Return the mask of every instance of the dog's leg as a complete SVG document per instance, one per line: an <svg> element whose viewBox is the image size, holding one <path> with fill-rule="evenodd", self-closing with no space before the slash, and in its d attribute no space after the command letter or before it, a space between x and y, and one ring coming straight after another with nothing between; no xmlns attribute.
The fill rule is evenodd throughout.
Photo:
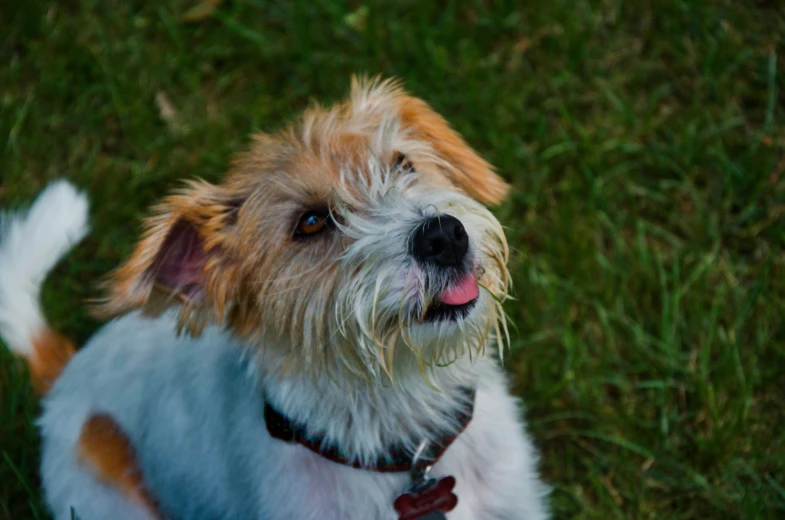
<svg viewBox="0 0 785 520"><path fill-rule="evenodd" d="M525 426L519 418L521 413L518 401L510 396L504 387L491 387L489 392L482 396L486 404L487 421L481 426L486 427L484 445L496 448L483 453L481 457L486 465L485 485L487 485L486 502L481 509L487 515L480 518L491 520L545 520L549 518L547 505L549 489L539 478L536 450L531 439L525 431Z"/></svg>
<svg viewBox="0 0 785 520"><path fill-rule="evenodd" d="M549 518L547 505L549 488L539 479L536 450L520 418L519 402L508 393L505 378L498 370L485 374L484 386L477 391L474 417L470 425L447 454L452 456L443 465L434 467L443 473L459 476L455 493L461 498L451 519L460 520L545 520Z"/></svg>

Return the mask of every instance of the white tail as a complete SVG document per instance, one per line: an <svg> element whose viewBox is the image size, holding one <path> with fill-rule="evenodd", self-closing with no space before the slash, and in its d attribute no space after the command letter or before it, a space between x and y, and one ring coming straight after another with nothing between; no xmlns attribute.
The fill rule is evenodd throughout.
<svg viewBox="0 0 785 520"><path fill-rule="evenodd" d="M26 358L32 363L35 357L48 357L46 353L37 351L45 346L42 342L51 344L54 335L49 329L40 307L39 299L42 283L49 272L68 251L85 236L88 230L88 200L66 181L57 181L48 186L37 199L29 211L0 215L0 336L14 353ZM54 341L59 345L62 341Z"/></svg>

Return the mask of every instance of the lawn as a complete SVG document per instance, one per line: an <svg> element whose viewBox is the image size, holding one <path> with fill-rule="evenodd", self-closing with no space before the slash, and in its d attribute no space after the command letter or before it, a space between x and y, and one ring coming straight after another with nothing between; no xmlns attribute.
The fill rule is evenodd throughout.
<svg viewBox="0 0 785 520"><path fill-rule="evenodd" d="M98 327L82 302L100 295L96 281L128 255L148 207L185 177L220 178L232 153L243 149L251 132L277 128L314 100L328 102L346 94L351 73L361 72L401 77L409 89L441 111L515 188L498 212L515 252L511 262L516 298L506 308L515 326L512 348L504 358L542 457L542 473L553 486L552 504L556 519L660 519L785 518L785 102L785 9L778 1L724 0L476 0L347 2L343 0L248 1L9 0L0 6L0 207L25 207L50 180L64 176L88 192L92 201L93 233L58 267L44 289L45 308L55 327L82 342ZM38 441L33 421L38 409L23 366L0 349L0 519L48 519L37 479Z"/></svg>

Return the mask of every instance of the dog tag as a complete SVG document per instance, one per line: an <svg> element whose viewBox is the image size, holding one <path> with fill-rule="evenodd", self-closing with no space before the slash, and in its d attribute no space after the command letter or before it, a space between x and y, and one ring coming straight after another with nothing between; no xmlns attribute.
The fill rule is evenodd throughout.
<svg viewBox="0 0 785 520"><path fill-rule="evenodd" d="M399 520L446 520L445 514L456 507L458 500L457 496L452 492L456 482L454 477L448 476L439 480L433 479L428 479L415 485L395 500L394 507L399 515Z"/></svg>
<svg viewBox="0 0 785 520"><path fill-rule="evenodd" d="M427 442L423 440L418 447L412 458L410 475L412 486L403 494L396 498L393 505L399 516L399 520L446 520L446 513L455 508L458 502L458 498L453 492L456 482L455 477L447 476L438 480L430 477L431 465L421 463L423 454L428 446Z"/></svg>

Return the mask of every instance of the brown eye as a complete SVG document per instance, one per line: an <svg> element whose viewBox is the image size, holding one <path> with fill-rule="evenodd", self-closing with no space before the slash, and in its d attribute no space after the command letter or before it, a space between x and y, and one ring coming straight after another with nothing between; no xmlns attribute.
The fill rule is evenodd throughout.
<svg viewBox="0 0 785 520"><path fill-rule="evenodd" d="M316 211L309 211L302 215L299 220L295 232L295 236L307 236L316 234L324 230L327 224L327 216L325 213Z"/></svg>
<svg viewBox="0 0 785 520"><path fill-rule="evenodd" d="M403 172L410 172L414 170L413 166L406 156L399 152L395 156L393 162L393 166L395 170Z"/></svg>

